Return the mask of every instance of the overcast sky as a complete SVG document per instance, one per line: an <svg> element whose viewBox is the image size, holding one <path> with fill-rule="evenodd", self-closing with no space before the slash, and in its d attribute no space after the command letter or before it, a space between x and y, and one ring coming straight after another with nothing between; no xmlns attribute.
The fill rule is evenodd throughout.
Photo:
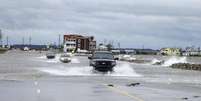
<svg viewBox="0 0 201 101"><path fill-rule="evenodd" d="M95 36L99 43L104 41L102 40L113 40L116 46L119 41L122 47L127 47L140 48L144 45L145 48L177 47L193 45L197 46L201 46L201 0L0 0L0 29L2 29L4 36L5 41L5 36L9 36L12 44L17 43L22 43L22 37L25 37L25 42L29 43L28 42L28 37L31 36L33 44L46 44L52 42L58 42L58 35L61 34L61 35L71 33L80 33L86 35L91 35Z"/></svg>

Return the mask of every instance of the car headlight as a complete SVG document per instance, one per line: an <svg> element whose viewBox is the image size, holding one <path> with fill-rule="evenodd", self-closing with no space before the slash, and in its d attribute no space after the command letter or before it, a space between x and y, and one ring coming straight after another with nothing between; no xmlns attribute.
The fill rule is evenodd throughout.
<svg viewBox="0 0 201 101"><path fill-rule="evenodd" d="M60 60L64 60L64 58L60 58Z"/></svg>
<svg viewBox="0 0 201 101"><path fill-rule="evenodd" d="M115 66L116 64L115 60L114 62L113 60L112 65Z"/></svg>
<svg viewBox="0 0 201 101"><path fill-rule="evenodd" d="M94 65L97 63L94 61L93 60L91 64Z"/></svg>

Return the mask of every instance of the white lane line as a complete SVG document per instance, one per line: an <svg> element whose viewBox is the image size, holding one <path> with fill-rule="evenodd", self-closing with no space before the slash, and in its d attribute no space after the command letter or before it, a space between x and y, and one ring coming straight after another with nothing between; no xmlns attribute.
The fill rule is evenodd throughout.
<svg viewBox="0 0 201 101"><path fill-rule="evenodd" d="M135 101L145 101L143 99L138 97L134 95L129 94L129 93L118 88L114 86L109 86L105 84L104 85L111 90L124 96L126 96L134 100Z"/></svg>

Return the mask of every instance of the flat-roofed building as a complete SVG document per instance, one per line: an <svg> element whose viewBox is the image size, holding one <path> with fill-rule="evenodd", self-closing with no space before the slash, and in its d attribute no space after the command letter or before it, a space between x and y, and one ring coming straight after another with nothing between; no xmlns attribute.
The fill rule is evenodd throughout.
<svg viewBox="0 0 201 101"><path fill-rule="evenodd" d="M73 47L75 51L79 50L83 50L92 51L96 49L96 41L95 41L93 36L85 36L74 34L66 34L68 35L64 35L64 48L65 50L69 48L66 47L70 47L68 46L70 45L65 43L71 43L69 42L73 43L73 46L75 47ZM71 45L72 47L72 44Z"/></svg>
<svg viewBox="0 0 201 101"><path fill-rule="evenodd" d="M160 50L160 54L165 55L173 56L171 55L175 56L174 55L180 56L181 54L181 48L163 48Z"/></svg>

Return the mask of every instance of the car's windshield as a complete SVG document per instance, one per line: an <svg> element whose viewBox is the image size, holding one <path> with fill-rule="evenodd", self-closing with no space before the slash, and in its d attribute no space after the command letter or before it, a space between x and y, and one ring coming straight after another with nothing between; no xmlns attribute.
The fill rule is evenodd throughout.
<svg viewBox="0 0 201 101"><path fill-rule="evenodd" d="M95 53L93 57L93 59L114 59L113 55L110 53Z"/></svg>

